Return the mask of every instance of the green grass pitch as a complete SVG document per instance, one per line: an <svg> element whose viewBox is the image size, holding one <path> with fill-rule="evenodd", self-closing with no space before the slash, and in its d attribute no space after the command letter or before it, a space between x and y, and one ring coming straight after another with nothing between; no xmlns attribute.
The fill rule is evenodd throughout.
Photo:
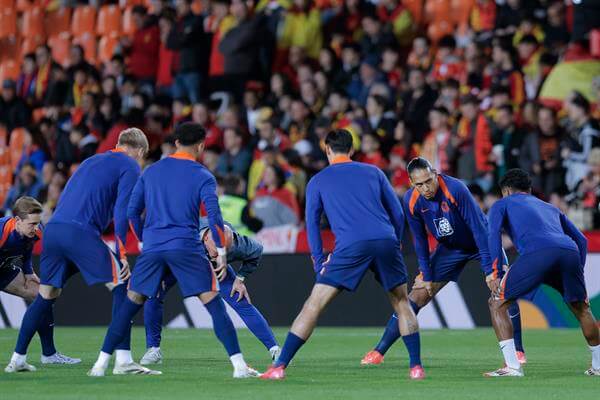
<svg viewBox="0 0 600 400"><path fill-rule="evenodd" d="M61 352L84 359L80 366L55 366L41 367L39 361L39 339L35 336L28 361L39 368L36 373L0 374L0 400L34 399L46 400L57 399L141 399L145 400L208 399L279 399L437 399L573 399L600 399L600 378L583 376L583 371L589 367L590 355L579 330L531 330L523 332L529 362L525 378L486 379L481 376L482 372L499 367L502 362L492 329L422 331L423 362L428 375L426 381L414 382L408 381L407 354L401 342L390 350L383 365L375 367L360 367L359 362L361 357L378 339L382 329L370 328L318 328L309 342L301 350L288 370L287 380L280 382L268 382L257 380L235 380L231 378L232 369L224 351L210 330L165 330L163 339L164 363L158 367L164 375L156 377L130 376L107 376L103 378L89 378L84 374L94 361L103 338L104 328L58 328L56 332L57 346ZM262 372L269 363L268 353L247 330L240 330L239 334L246 361ZM17 334L16 330L0 330L0 351L3 369L12 352ZM138 360L144 349L143 329L135 328L133 336L134 357ZM283 341L286 330L276 329L278 340Z"/></svg>

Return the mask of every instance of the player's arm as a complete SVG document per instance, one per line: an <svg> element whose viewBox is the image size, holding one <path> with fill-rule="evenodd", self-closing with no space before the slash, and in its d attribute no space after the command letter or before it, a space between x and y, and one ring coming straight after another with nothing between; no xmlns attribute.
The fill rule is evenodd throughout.
<svg viewBox="0 0 600 400"><path fill-rule="evenodd" d="M587 239L573 223L561 212L560 219L561 225L565 234L572 238L576 244L579 250L580 254L581 265L584 266L586 261L587 253Z"/></svg>
<svg viewBox="0 0 600 400"><path fill-rule="evenodd" d="M118 253L121 259L126 259L126 253L125 246L127 234L129 229L128 208L132 192L140 175L140 168L136 163L135 166L128 167L122 172L118 183L116 200L113 213L114 219L115 238L117 243Z"/></svg>
<svg viewBox="0 0 600 400"><path fill-rule="evenodd" d="M132 191L127 209L127 216L129 220L129 223L139 242L143 240L142 234L143 230L142 214L145 209L145 198L144 193L145 189L144 176L142 175L137 181Z"/></svg>
<svg viewBox="0 0 600 400"><path fill-rule="evenodd" d="M397 238L400 243L402 242L405 225L405 216L400 202L389 181L382 171L378 170L379 174L378 174L382 189L382 202L387 212L394 227Z"/></svg>
<svg viewBox="0 0 600 400"><path fill-rule="evenodd" d="M217 248L217 265L215 271L219 280L223 280L226 276L227 272L227 248L228 244L226 238L224 224L220 209L218 202L216 179L208 173L200 189L200 198L197 204L203 204L207 213L208 219L208 224L212 234L213 239Z"/></svg>
<svg viewBox="0 0 600 400"><path fill-rule="evenodd" d="M240 234L234 231L233 234L233 247L229 252L235 252L240 254L242 259L242 263L236 275L243 280L255 271L258 267L263 251L263 246L257 241L249 237Z"/></svg>
<svg viewBox="0 0 600 400"><path fill-rule="evenodd" d="M432 278L432 272L430 266L430 257L428 237L424 221L415 208L411 209L409 205L410 199L409 197L405 196L403 204L410 231L412 232L413 242L417 256L419 269L423 276L423 281L431 282Z"/></svg>
<svg viewBox="0 0 600 400"><path fill-rule="evenodd" d="M471 194L466 186L461 184L456 186L454 195L456 200L459 213L468 226L471 230L481 257L481 268L486 276L493 272L492 261L488 244L488 224L485 216ZM500 263L504 260L500 258Z"/></svg>
<svg viewBox="0 0 600 400"><path fill-rule="evenodd" d="M315 272L319 272L325 259L323 251L320 227L321 216L323 211L323 206L319 191L314 182L314 178L309 183L307 187L305 212L306 218L306 226L309 245L311 252L311 257L313 261L313 265Z"/></svg>
<svg viewBox="0 0 600 400"><path fill-rule="evenodd" d="M488 235L488 246L492 261L491 269L489 274L486 274L486 281L492 292L497 291L498 279L498 273L501 269L505 260L502 244L502 232L506 217L506 210L504 201L499 201L494 204L489 212L488 218L489 222Z"/></svg>

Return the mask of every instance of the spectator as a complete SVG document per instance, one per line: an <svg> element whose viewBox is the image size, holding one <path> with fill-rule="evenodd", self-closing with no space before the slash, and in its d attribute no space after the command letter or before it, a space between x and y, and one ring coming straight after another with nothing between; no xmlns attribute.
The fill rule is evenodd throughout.
<svg viewBox="0 0 600 400"><path fill-rule="evenodd" d="M446 35L441 38L438 43L438 48L431 73L431 78L434 81L444 81L451 78L457 80L460 78L464 70L464 62L456 54L456 41L452 35Z"/></svg>
<svg viewBox="0 0 600 400"><path fill-rule="evenodd" d="M564 3L560 1L554 1L547 7L547 22L544 28L545 37L544 44L547 48L557 53L561 53L561 49L564 49L568 43L570 38L570 34L566 26L565 19L565 12Z"/></svg>
<svg viewBox="0 0 600 400"><path fill-rule="evenodd" d="M223 177L217 177L217 192L219 199L219 205L224 219L233 226L235 231L243 235L250 236L262 229L262 221L250 215L248 201L243 197L244 189L244 181L238 175L227 175Z"/></svg>
<svg viewBox="0 0 600 400"><path fill-rule="evenodd" d="M497 40L493 47L492 57L494 64L493 68L495 69L491 78L492 84L495 85L507 86L510 91L510 96L513 105L520 106L526 99L523 75L519 69L516 59L516 53L511 43L505 40Z"/></svg>
<svg viewBox="0 0 600 400"><path fill-rule="evenodd" d="M387 105L387 100L383 97L379 95L373 95L368 97L366 107L368 122L368 131L377 135L382 144L382 149L385 154L393 147L394 139L393 135L396 124L393 113L386 113Z"/></svg>
<svg viewBox="0 0 600 400"><path fill-rule="evenodd" d="M207 36L204 31L203 26L203 18L194 14L191 10L191 0L176 0L175 2L177 13L177 21L169 33L167 40L167 47L172 50L179 51L179 60L178 67L175 71L175 79L173 87L173 97L177 99L187 98L190 102L195 103L200 102L200 94L203 76L202 72L206 72L207 66L206 61L210 57L206 49L209 49Z"/></svg>
<svg viewBox="0 0 600 400"><path fill-rule="evenodd" d="M64 188L65 184L65 179L61 172L56 172L53 177L48 187L46 199L43 203L42 219L42 223L46 224L52 216L56 208L61 193Z"/></svg>
<svg viewBox="0 0 600 400"><path fill-rule="evenodd" d="M34 128L25 130L24 132L23 147L22 153L17 168L18 172L23 166L28 165L32 166L35 170L38 176L41 174L44 164L48 158L49 154L49 148L41 132L35 127Z"/></svg>
<svg viewBox="0 0 600 400"><path fill-rule="evenodd" d="M26 164L21 167L14 184L8 193L3 206L3 210L5 213L12 208L17 199L23 196L29 196L35 198L37 198L42 188L42 183L38 181L36 170L31 164Z"/></svg>
<svg viewBox="0 0 600 400"><path fill-rule="evenodd" d="M360 66L359 75L352 78L347 88L348 95L355 103L362 107L366 106L366 102L371 90L376 83L382 82L382 75L378 69L379 62L376 57L370 56L363 61Z"/></svg>
<svg viewBox="0 0 600 400"><path fill-rule="evenodd" d="M75 162L80 163L87 158L95 154L98 146L98 142L95 136L91 134L89 130L86 125L79 125L72 128L70 135L70 139L71 143L74 147L75 157L74 155Z"/></svg>
<svg viewBox="0 0 600 400"><path fill-rule="evenodd" d="M160 31L156 19L149 15L145 6L141 5L135 5L132 10L132 14L135 30L132 38L125 36L121 39L121 44L124 48L125 53L128 54L128 69L135 79L137 79L140 85L140 89L144 92L151 95L154 90L155 80L157 73L157 62L159 53L160 41Z"/></svg>
<svg viewBox="0 0 600 400"><path fill-rule="evenodd" d="M79 69L83 69L87 74L91 74L95 72L95 68L89 63L85 59L85 55L84 50L82 46L77 44L73 44L70 48L69 53L69 57L68 66L66 70L67 75L69 80L72 81L74 78L75 70Z"/></svg>
<svg viewBox="0 0 600 400"><path fill-rule="evenodd" d="M268 147L274 147L282 151L290 147L291 145L290 139L276 127L276 122L274 119L273 110L269 108L263 108L257 120L257 125L259 137L259 140L256 147L259 155L261 151L262 151Z"/></svg>
<svg viewBox="0 0 600 400"><path fill-rule="evenodd" d="M561 151L561 155L564 160L563 164L566 169L566 184L569 190L574 190L587 173L588 168L587 163L592 148L600 146L600 131L597 122L590 118L590 103L580 92L573 92L567 100L565 105L568 113L569 122L571 126L566 145Z"/></svg>
<svg viewBox="0 0 600 400"><path fill-rule="evenodd" d="M30 111L26 104L21 98L16 96L16 84L14 80L10 79L4 79L2 86L2 94L0 98L0 124L6 127L7 132L12 132L13 129L27 125L30 117Z"/></svg>
<svg viewBox="0 0 600 400"><path fill-rule="evenodd" d="M244 136L239 128L226 128L224 131L224 151L220 154L217 165L216 172L223 176L230 174L237 175L241 177L247 177L250 166L252 162L252 153L244 147Z"/></svg>
<svg viewBox="0 0 600 400"><path fill-rule="evenodd" d="M439 172L443 174L453 174L452 161L449 157L449 151L452 135L448 125L449 113L447 109L442 106L439 107L434 107L429 113L429 125L431 129L423 144L422 156L431 162L432 166Z"/></svg>
<svg viewBox="0 0 600 400"><path fill-rule="evenodd" d="M577 194L580 199L582 204L585 209L589 210L593 217L592 225L587 228L598 228L600 225L600 148L593 148L589 154L588 163L589 171L583 179L577 189Z"/></svg>
<svg viewBox="0 0 600 400"><path fill-rule="evenodd" d="M430 110L433 106L437 97L435 91L426 83L424 71L420 69L413 69L409 71L408 80L408 90L402 94L401 100L402 104L402 118L406 124L406 128L411 131L413 141L421 143L428 129L427 122L427 116Z"/></svg>
<svg viewBox="0 0 600 400"><path fill-rule="evenodd" d="M307 140L311 142L315 142L315 138L312 136L314 122L309 109L306 103L299 99L292 100L290 112L291 122L288 128L288 135L292 145L302 140Z"/></svg>
<svg viewBox="0 0 600 400"><path fill-rule="evenodd" d="M45 44L37 47L35 51L37 73L35 82L35 94L34 99L37 104L43 104L45 100L51 78L52 67L57 64L51 58L50 48Z"/></svg>
<svg viewBox="0 0 600 400"><path fill-rule="evenodd" d="M411 52L410 52L408 57L407 64L410 68L415 69L420 69L426 72L431 67L432 63L432 56L430 46L430 42L428 38L424 36L418 36L413 40Z"/></svg>
<svg viewBox="0 0 600 400"><path fill-rule="evenodd" d="M17 81L17 96L27 103L29 105L33 105L35 94L35 80L37 75L36 70L37 69L35 55L34 53L29 53L24 56L21 67L21 72Z"/></svg>
<svg viewBox="0 0 600 400"><path fill-rule="evenodd" d="M251 210L254 216L262 221L265 228L291 224L298 224L300 220L300 212L298 203L295 196L288 188L284 187L285 181L285 174L281 167L274 165L268 165L265 170L262 183L262 187L258 189L256 196L252 201L251 206Z"/></svg>
<svg viewBox="0 0 600 400"><path fill-rule="evenodd" d="M396 43L395 38L391 32L384 31L381 22L378 18L378 15L372 14L366 14L362 20L362 26L364 34L360 42L361 49L361 53L365 58L372 57L376 59L380 59L386 46L393 47Z"/></svg>
<svg viewBox="0 0 600 400"><path fill-rule="evenodd" d="M358 161L369 164L374 165L383 170L387 169L388 165L388 161L384 157L380 149L381 145L380 142L380 138L374 133L367 132L362 136L361 143L361 154L358 158Z"/></svg>
<svg viewBox="0 0 600 400"><path fill-rule="evenodd" d="M279 51L284 53L292 47L298 47L304 50L306 55L314 60L318 59L323 40L322 35L322 29L321 14L317 7L313 5L313 0L293 0L290 9L284 14L282 23L281 32L278 41L278 47Z"/></svg>
<svg viewBox="0 0 600 400"><path fill-rule="evenodd" d="M223 134L221 130L212 120L207 103L200 102L193 105L192 108L192 121L198 123L206 130L205 147L215 146L219 148L223 148Z"/></svg>
<svg viewBox="0 0 600 400"><path fill-rule="evenodd" d="M168 47L168 39L170 31L173 29L175 18L170 9L168 9L161 14L158 21L160 42L158 52L158 62L156 72L156 92L161 95L166 95L171 96L172 92L171 90L173 83L173 75L178 53L174 50Z"/></svg>
<svg viewBox="0 0 600 400"><path fill-rule="evenodd" d="M392 26L392 31L397 41L401 46L405 47L409 45L415 30L414 23L411 13L403 3L401 0L384 0L379 2L377 9L377 15L380 21L384 23Z"/></svg>
<svg viewBox="0 0 600 400"><path fill-rule="evenodd" d="M214 91L222 89L226 87L226 83L223 78L225 72L224 68L225 58L219 47L222 40L226 33L234 27L236 23L235 17L229 13L230 4L230 0L214 0L211 4L210 15L205 22L205 30L212 34L209 70L210 88Z"/></svg>
<svg viewBox="0 0 600 400"><path fill-rule="evenodd" d="M516 126L512 106L506 105L499 109L495 117L495 129L493 133L492 140L493 147L492 152L492 157L497 166L496 173L498 178L502 177L508 170L519 167L519 159L524 137L524 133Z"/></svg>

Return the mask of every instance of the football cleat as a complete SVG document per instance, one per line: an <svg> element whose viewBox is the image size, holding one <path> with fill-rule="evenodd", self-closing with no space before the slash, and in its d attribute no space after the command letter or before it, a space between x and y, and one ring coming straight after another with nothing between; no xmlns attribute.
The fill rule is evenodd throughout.
<svg viewBox="0 0 600 400"><path fill-rule="evenodd" d="M275 367L276 366L271 366L266 372L261 375L260 374L260 379L267 380L283 380L285 377L285 370L283 366Z"/></svg>
<svg viewBox="0 0 600 400"><path fill-rule="evenodd" d="M381 353L376 350L371 350L373 351L370 351L365 355L361 361L361 365L378 365L383 363L384 361L384 357Z"/></svg>
<svg viewBox="0 0 600 400"><path fill-rule="evenodd" d="M420 380L425 379L425 372L421 365L417 365L409 369L410 370L409 375L410 379L415 380Z"/></svg>
<svg viewBox="0 0 600 400"><path fill-rule="evenodd" d="M24 372L34 372L36 371L36 367L27 363L28 362L22 361L24 362L19 362L13 361L11 360L9 364L5 367L5 372L7 373Z"/></svg>
<svg viewBox="0 0 600 400"><path fill-rule="evenodd" d="M234 369L233 376L233 378L240 379L259 377L262 375L259 372L248 366L244 367L246 368L240 369Z"/></svg>
<svg viewBox="0 0 600 400"><path fill-rule="evenodd" d="M41 364L53 364L68 365L77 364L81 363L81 359L69 357L58 352L50 356L41 355Z"/></svg>
<svg viewBox="0 0 600 400"><path fill-rule="evenodd" d="M140 364L143 365L158 364L162 364L162 357L163 359L162 353L159 347L149 347L146 352L140 361Z"/></svg>
<svg viewBox="0 0 600 400"><path fill-rule="evenodd" d="M522 368L516 369L510 368L505 366L501 368L494 371L484 373L483 376L486 377L523 377L524 373Z"/></svg>
<svg viewBox="0 0 600 400"><path fill-rule="evenodd" d="M590 376L600 376L600 369L589 368L589 369L584 372L585 375Z"/></svg>
<svg viewBox="0 0 600 400"><path fill-rule="evenodd" d="M115 364L113 371L113 375L160 375L163 373L160 371L152 370L142 366L136 363L129 363L127 364L119 365Z"/></svg>
<svg viewBox="0 0 600 400"><path fill-rule="evenodd" d="M87 372L87 376L94 377L101 377L105 376L105 369L103 368L94 366L94 367Z"/></svg>

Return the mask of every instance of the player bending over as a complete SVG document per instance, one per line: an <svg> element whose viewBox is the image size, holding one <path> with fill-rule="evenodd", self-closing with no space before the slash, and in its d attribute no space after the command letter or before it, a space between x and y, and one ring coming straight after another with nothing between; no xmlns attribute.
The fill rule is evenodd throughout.
<svg viewBox="0 0 600 400"><path fill-rule="evenodd" d="M404 204L410 229L412 231L420 272L416 279L409 296L410 305L416 314L431 301L440 290L450 281L456 281L469 261L479 260L487 281L491 281L503 273L490 259L487 240L488 230L487 219L466 186L459 180L436 172L427 160L419 157L410 161L407 167L412 187L404 196ZM396 315L392 315L380 340L375 349L367 353L361 361L364 366L383 363L384 355L400 336ZM526 363L521 337L521 322L518 304L514 301L509 310L513 325L518 358L521 363ZM427 230L433 235L438 243L434 253L430 255Z"/></svg>
<svg viewBox="0 0 600 400"><path fill-rule="evenodd" d="M242 262L237 274L231 265L227 265L227 273L224 279L220 284L220 292L223 298L241 318L249 329L263 344L268 350L272 359L275 360L279 354L280 349L272 331L266 320L257 308L251 304L249 295L244 282L246 278L258 268L263 249L262 245L254 239L240 234L234 230L225 222L225 233L227 245L227 262ZM143 365L162 363L162 354L160 348L163 319L163 304L166 293L176 283L176 279L171 273L167 273L157 295L150 298L144 305L144 321L146 332L147 351L139 363ZM211 263L215 263L218 255L216 245L208 226L204 223L200 231L200 235Z"/></svg>
<svg viewBox="0 0 600 400"><path fill-rule="evenodd" d="M26 361L27 348L33 336L47 318L66 281L79 271L88 285L100 283L106 284L113 293L113 315L120 306L124 298L129 271L124 246L129 225L126 214L128 202L133 188L140 173L140 164L148 149L148 142L143 132L135 127L121 132L116 149L86 159L69 180L60 198L55 212L45 228L40 267L41 282L38 295L24 315L16 347L8 367L16 371L35 370ZM114 374L149 373L149 370L134 363L131 355L129 338L118 344ZM113 219L119 259L103 241L101 236Z"/></svg>
<svg viewBox="0 0 600 400"><path fill-rule="evenodd" d="M234 368L233 378L244 378L259 375L247 366L242 355L233 323L226 312L224 303L219 294L219 286L215 272L226 276L226 242L223 222L216 193L216 182L214 176L196 160L204 147L205 131L199 124L185 123L178 126L175 131L177 152L148 167L138 181L133 191L128 209L128 215L134 226L140 226L142 213L146 212L143 230L136 232L144 244L142 253L137 260L126 299L109 326L98 360L88 374L92 376L104 376L110 356L120 342L130 335L130 321L142 307L147 298L157 294L166 271L170 271L175 276L184 297L197 296L207 309L212 319L215 333L227 351ZM217 249L217 268L213 270L200 241L199 215L201 202L205 206L208 216L209 224Z"/></svg>
<svg viewBox="0 0 600 400"><path fill-rule="evenodd" d="M407 293L407 274L400 248L405 221L401 205L385 175L377 167L351 161L352 137L348 131L342 129L330 132L325 139L327 157L330 165L312 178L307 187L306 222L310 247L316 273L316 282L310 295L293 324L277 361L262 375L261 379L282 379L286 376L284 370L300 347L307 341L315 327L319 316L332 299L343 290L354 291L368 269L372 270L376 278L388 293L390 301L398 316L397 322L410 356L410 379L421 379L425 377L420 358L420 341L417 319L409 304ZM323 253L320 229L322 212L326 214L336 239L334 252L326 259Z"/></svg>
<svg viewBox="0 0 600 400"><path fill-rule="evenodd" d="M584 282L584 267L586 259L587 241L583 235L564 214L555 207L531 195L531 180L529 175L521 169L512 169L507 172L500 182L503 198L494 204L489 213L489 249L495 264L502 261L501 235L503 231L510 236L519 254L518 258L501 280L497 278L491 282L493 291L489 302L493 325L505 360L505 367L483 374L488 377L523 376L523 370L517 359L511 322L507 314L508 307L518 298L532 298L537 288L544 283L552 287L562 294L563 298L579 322L584 336L592 353L592 366L584 374L600 377L600 333L590 309Z"/></svg>
<svg viewBox="0 0 600 400"><path fill-rule="evenodd" d="M15 217L5 217L0 219L0 230L2 234L0 241L0 290L20 297L29 302L34 301L39 292L39 279L33 270L31 257L34 244L43 237L40 226L42 206L37 200L31 197L21 197L16 201L12 211ZM81 363L80 359L68 357L58 352L55 347L53 335L54 325L54 316L52 309L46 314L46 320L41 322L37 331L40 337L42 349L41 364L74 364ZM17 372L16 364L11 363L6 367L5 372ZM36 370L30 365L31 369L25 370Z"/></svg>

